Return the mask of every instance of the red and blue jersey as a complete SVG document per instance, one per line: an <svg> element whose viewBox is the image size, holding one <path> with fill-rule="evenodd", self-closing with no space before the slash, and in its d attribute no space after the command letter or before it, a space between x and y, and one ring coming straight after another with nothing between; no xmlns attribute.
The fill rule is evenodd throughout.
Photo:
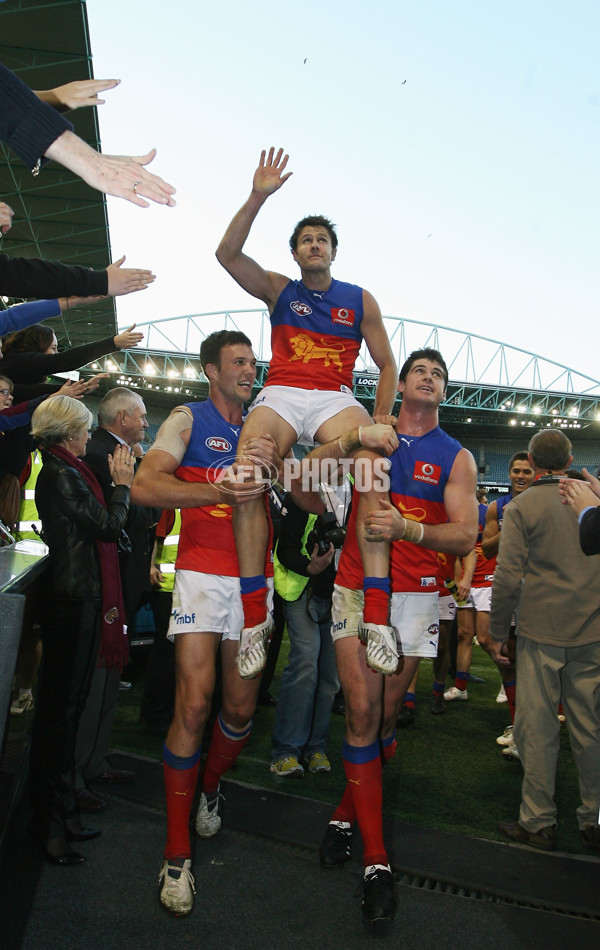
<svg viewBox="0 0 600 950"><path fill-rule="evenodd" d="M330 287L324 292L311 291L300 281L290 281L280 294L271 317L272 335L272 356L266 385L281 385L304 389L339 390L342 385L352 389L352 373L362 342L363 292L361 287L332 279Z"/></svg>
<svg viewBox="0 0 600 950"><path fill-rule="evenodd" d="M232 576L240 576L232 525L232 507L224 502L220 504L181 509L181 527L176 569L189 570L204 573ZM205 402L188 404L186 408L192 413L193 423L188 448L175 476L184 482L213 483L235 460L241 426L230 423L222 416L209 397ZM270 537L265 574L272 577L271 552L271 541Z"/></svg>
<svg viewBox="0 0 600 950"><path fill-rule="evenodd" d="M512 493L508 493L510 494L500 496L496 501L497 518L498 526L501 530L503 519L503 511L507 504L511 501L513 497Z"/></svg>
<svg viewBox="0 0 600 950"><path fill-rule="evenodd" d="M479 503L478 528L477 542L475 546L476 558L476 562L471 583L471 587L486 587L491 586L496 565L496 557L490 558L486 558L483 553L481 544L483 532L485 527L487 511L487 505Z"/></svg>
<svg viewBox="0 0 600 950"><path fill-rule="evenodd" d="M390 500L405 519L428 524L446 523L448 519L444 503L444 490L457 455L461 450L461 444L438 427L420 437L408 436L398 432L399 447L390 457ZM437 591L439 587L439 565L437 552L406 541L393 541L390 550L390 569L392 592L414 592ZM362 589L363 567L356 537L356 522L358 505L355 500L336 578L336 584L352 589Z"/></svg>

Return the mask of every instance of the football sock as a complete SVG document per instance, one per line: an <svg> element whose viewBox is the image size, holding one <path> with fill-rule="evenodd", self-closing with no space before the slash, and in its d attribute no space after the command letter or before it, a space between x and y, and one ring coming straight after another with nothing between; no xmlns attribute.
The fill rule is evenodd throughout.
<svg viewBox="0 0 600 950"><path fill-rule="evenodd" d="M191 757L179 757L172 753L165 744L163 750L163 767L167 812L167 839L163 857L168 860L176 858L191 858L191 849L189 831L189 820L196 787L198 768L201 755L201 748Z"/></svg>
<svg viewBox="0 0 600 950"><path fill-rule="evenodd" d="M397 748L397 741L394 733L387 738L382 740L383 763L384 767L396 754Z"/></svg>
<svg viewBox="0 0 600 950"><path fill-rule="evenodd" d="M353 824L356 819L356 814L352 794L351 786L347 783L341 800L334 812L330 821L335 821Z"/></svg>
<svg viewBox="0 0 600 950"><path fill-rule="evenodd" d="M264 575L259 575L252 577L244 577L240 578L240 587L245 627L252 627L262 623L265 619L267 615L267 603L266 605L267 591L266 580Z"/></svg>
<svg viewBox="0 0 600 950"><path fill-rule="evenodd" d="M454 684L456 688L462 691L467 690L468 678L468 671L459 671L457 670Z"/></svg>
<svg viewBox="0 0 600 950"><path fill-rule="evenodd" d="M352 825L356 819L356 813L352 796L352 788L349 782L347 783L341 800L334 813L330 821L344 822ZM397 749L397 742L395 736L395 732L391 736L386 739L382 740L383 766L395 756Z"/></svg>
<svg viewBox="0 0 600 950"><path fill-rule="evenodd" d="M207 796L214 795L218 789L221 777L228 771L243 749L250 735L252 724L252 720L239 732L235 731L225 723L220 712L214 724L208 753L205 765L202 787Z"/></svg>
<svg viewBox="0 0 600 950"><path fill-rule="evenodd" d="M387 626L389 623L390 595L391 587L389 578L368 577L364 577L363 585L364 595L364 599L363 618L365 623L372 623Z"/></svg>
<svg viewBox="0 0 600 950"><path fill-rule="evenodd" d="M364 853L363 858L365 866L376 864L388 865L388 859L383 840L382 801L382 766L380 748L378 741L366 747L352 746L343 741L343 759L348 785L351 789L354 806L364 845Z"/></svg>

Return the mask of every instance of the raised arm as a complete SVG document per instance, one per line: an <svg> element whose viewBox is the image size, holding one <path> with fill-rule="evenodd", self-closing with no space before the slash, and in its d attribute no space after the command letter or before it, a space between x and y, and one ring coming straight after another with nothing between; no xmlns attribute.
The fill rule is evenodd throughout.
<svg viewBox="0 0 600 950"><path fill-rule="evenodd" d="M279 190L292 173L285 171L289 155L284 155L282 148L276 152L272 146L267 156L266 151L262 150L259 164L254 174L251 194L246 202L231 221L216 251L218 261L245 291L266 303L269 308L273 308L281 292L289 281L284 275L264 270L259 264L242 251L255 218L269 196Z"/></svg>
<svg viewBox="0 0 600 950"><path fill-rule="evenodd" d="M363 318L361 326L362 334L372 358L380 372L375 398L374 417L385 417L390 414L395 401L398 385L398 369L391 348L388 336L384 326L380 309L374 297L368 291L363 291Z"/></svg>

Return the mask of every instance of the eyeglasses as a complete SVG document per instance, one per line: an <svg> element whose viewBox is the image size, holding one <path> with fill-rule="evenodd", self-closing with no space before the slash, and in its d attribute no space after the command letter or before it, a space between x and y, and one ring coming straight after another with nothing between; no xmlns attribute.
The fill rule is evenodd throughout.
<svg viewBox="0 0 600 950"><path fill-rule="evenodd" d="M6 389L0 389L0 395L4 396L8 396L12 395L12 392L10 390Z"/></svg>

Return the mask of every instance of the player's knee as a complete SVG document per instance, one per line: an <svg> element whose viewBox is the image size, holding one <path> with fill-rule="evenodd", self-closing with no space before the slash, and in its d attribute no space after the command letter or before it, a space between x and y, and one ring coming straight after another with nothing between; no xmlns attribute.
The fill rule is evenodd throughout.
<svg viewBox="0 0 600 950"><path fill-rule="evenodd" d="M224 702L221 712L224 722L236 732L242 732L251 723L256 707L256 697L251 697L235 703L228 703Z"/></svg>
<svg viewBox="0 0 600 950"><path fill-rule="evenodd" d="M457 626L457 638L460 642L465 643L469 643L473 640L474 631L469 627L465 627Z"/></svg>
<svg viewBox="0 0 600 950"><path fill-rule="evenodd" d="M348 734L352 736L355 740L366 740L373 734L377 734L381 712L381 708L379 704L375 705L366 698L362 699L353 700L346 696L346 726Z"/></svg>
<svg viewBox="0 0 600 950"><path fill-rule="evenodd" d="M478 631L477 635L477 639L480 646L487 652L489 652L491 640L491 638L488 631Z"/></svg>
<svg viewBox="0 0 600 950"><path fill-rule="evenodd" d="M210 712L211 703L209 698L202 696L187 699L181 706L180 711L180 717L181 723L184 729L189 735L194 736L201 735Z"/></svg>

